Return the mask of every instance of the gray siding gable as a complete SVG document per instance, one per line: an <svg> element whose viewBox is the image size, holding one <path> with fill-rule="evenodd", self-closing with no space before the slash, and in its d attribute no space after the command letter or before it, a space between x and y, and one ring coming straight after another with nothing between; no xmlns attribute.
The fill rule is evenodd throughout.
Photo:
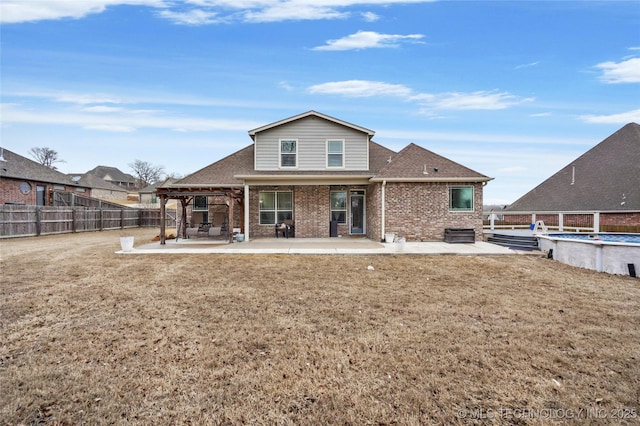
<svg viewBox="0 0 640 426"><path fill-rule="evenodd" d="M280 139L297 140L297 166L294 170L303 171L325 171L329 170L344 171L365 171L369 169L369 135L365 132L314 115L310 115L275 127L265 129L256 133L254 138L255 150L254 164L256 170L265 171L284 170L279 167ZM344 168L327 168L326 144L327 140L344 140Z"/></svg>

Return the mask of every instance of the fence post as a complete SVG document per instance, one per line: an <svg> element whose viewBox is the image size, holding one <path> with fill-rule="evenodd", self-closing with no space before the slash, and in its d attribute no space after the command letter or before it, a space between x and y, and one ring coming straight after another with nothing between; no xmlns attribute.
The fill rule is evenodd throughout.
<svg viewBox="0 0 640 426"><path fill-rule="evenodd" d="M100 220L100 230L103 231L104 231L104 216L102 208L102 206L101 205L99 210L97 210L101 213L98 216L98 217Z"/></svg>
<svg viewBox="0 0 640 426"><path fill-rule="evenodd" d="M120 228L123 229L124 229L125 218L124 217L124 209L121 209L120 220Z"/></svg>
<svg viewBox="0 0 640 426"><path fill-rule="evenodd" d="M72 232L75 233L77 232L77 217L76 208L72 206Z"/></svg>
<svg viewBox="0 0 640 426"><path fill-rule="evenodd" d="M600 212L594 212L593 223L593 232L597 233L601 231L599 229L600 227Z"/></svg>
<svg viewBox="0 0 640 426"><path fill-rule="evenodd" d="M37 207L36 210L36 236L40 236L41 235L42 227L41 217L42 211L42 207Z"/></svg>
<svg viewBox="0 0 640 426"><path fill-rule="evenodd" d="M562 232L563 230L563 228L564 216L562 212L559 212L558 215L558 221L559 231Z"/></svg>

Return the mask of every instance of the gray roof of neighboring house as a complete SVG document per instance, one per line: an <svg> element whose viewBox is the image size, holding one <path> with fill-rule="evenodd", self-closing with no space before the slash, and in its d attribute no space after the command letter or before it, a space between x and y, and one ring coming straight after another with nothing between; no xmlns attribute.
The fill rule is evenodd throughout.
<svg viewBox="0 0 640 426"><path fill-rule="evenodd" d="M3 148L3 155L6 162L0 162L0 176L3 177L46 183L74 186L81 186L71 180L70 176L45 166L37 162L17 154L9 150Z"/></svg>
<svg viewBox="0 0 640 426"><path fill-rule="evenodd" d="M82 186L97 189L109 190L112 191L127 192L126 189L114 184L99 177L88 173L83 174L69 174L72 180L73 181Z"/></svg>
<svg viewBox="0 0 640 426"><path fill-rule="evenodd" d="M155 193L157 188L159 187L168 186L172 184L178 180L180 180L172 177L169 177L162 181L159 181L153 184L143 188L138 191L141 194L153 194Z"/></svg>
<svg viewBox="0 0 640 426"><path fill-rule="evenodd" d="M127 182L135 184L136 182L136 178L130 174L125 173L114 167L104 166L98 166L93 169L85 173L94 175L99 177L103 179L107 176L110 176L113 181L120 182Z"/></svg>
<svg viewBox="0 0 640 426"><path fill-rule="evenodd" d="M506 210L513 211L579 211L640 210L640 124L629 123L576 159L509 206Z"/></svg>

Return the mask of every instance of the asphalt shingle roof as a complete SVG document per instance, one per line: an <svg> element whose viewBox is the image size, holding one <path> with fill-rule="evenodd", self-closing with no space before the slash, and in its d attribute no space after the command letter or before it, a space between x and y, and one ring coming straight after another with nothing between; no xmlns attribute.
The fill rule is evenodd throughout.
<svg viewBox="0 0 640 426"><path fill-rule="evenodd" d="M509 206L506 210L513 211L581 211L640 210L640 124L629 123L563 168Z"/></svg>
<svg viewBox="0 0 640 426"><path fill-rule="evenodd" d="M487 181L492 179L484 175L417 145L412 142L391 159L376 175L374 180L399 180L412 181L445 180L451 179L460 180L467 179L470 181Z"/></svg>
<svg viewBox="0 0 640 426"><path fill-rule="evenodd" d="M126 189L116 185L97 176L87 173L79 175L77 174L71 174L70 176L74 182L82 186L96 189L100 189L114 191L126 192Z"/></svg>
<svg viewBox="0 0 640 426"><path fill-rule="evenodd" d="M0 163L0 176L8 178L20 179L45 183L58 184L65 185L80 186L71 180L70 176L45 166L37 162L17 154L7 149L3 149L3 155L6 161Z"/></svg>
<svg viewBox="0 0 640 426"><path fill-rule="evenodd" d="M108 166L98 166L93 169L87 172L88 173L99 177L103 179L107 176L110 176L113 181L120 182L126 182L134 184L136 183L136 179L130 174L125 173L121 171L117 168Z"/></svg>

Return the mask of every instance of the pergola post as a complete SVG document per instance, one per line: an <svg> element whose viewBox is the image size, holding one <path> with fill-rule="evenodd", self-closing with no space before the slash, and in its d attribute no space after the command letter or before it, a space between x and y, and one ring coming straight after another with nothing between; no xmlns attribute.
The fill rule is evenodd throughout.
<svg viewBox="0 0 640 426"><path fill-rule="evenodd" d="M186 225L187 206L189 203L187 199L183 197L180 199L182 211L181 212L180 228L179 230L182 234L182 238L185 239L187 238Z"/></svg>
<svg viewBox="0 0 640 426"><path fill-rule="evenodd" d="M229 242L232 243L233 241L233 221L234 213L233 215L234 210L233 208L235 201L234 197L233 196L233 192L232 190L227 192L228 204L229 207L228 212L228 224L229 238Z"/></svg>
<svg viewBox="0 0 640 426"><path fill-rule="evenodd" d="M245 241L249 241L250 228L249 211L249 185L245 184L244 187L243 200L242 198L243 204L243 227L244 225L243 231L245 235Z"/></svg>
<svg viewBox="0 0 640 426"><path fill-rule="evenodd" d="M166 207L167 199L166 195L161 195L160 198L161 203L160 204L160 244L163 245L166 243L166 231L165 233L166 222L165 218L166 214Z"/></svg>

